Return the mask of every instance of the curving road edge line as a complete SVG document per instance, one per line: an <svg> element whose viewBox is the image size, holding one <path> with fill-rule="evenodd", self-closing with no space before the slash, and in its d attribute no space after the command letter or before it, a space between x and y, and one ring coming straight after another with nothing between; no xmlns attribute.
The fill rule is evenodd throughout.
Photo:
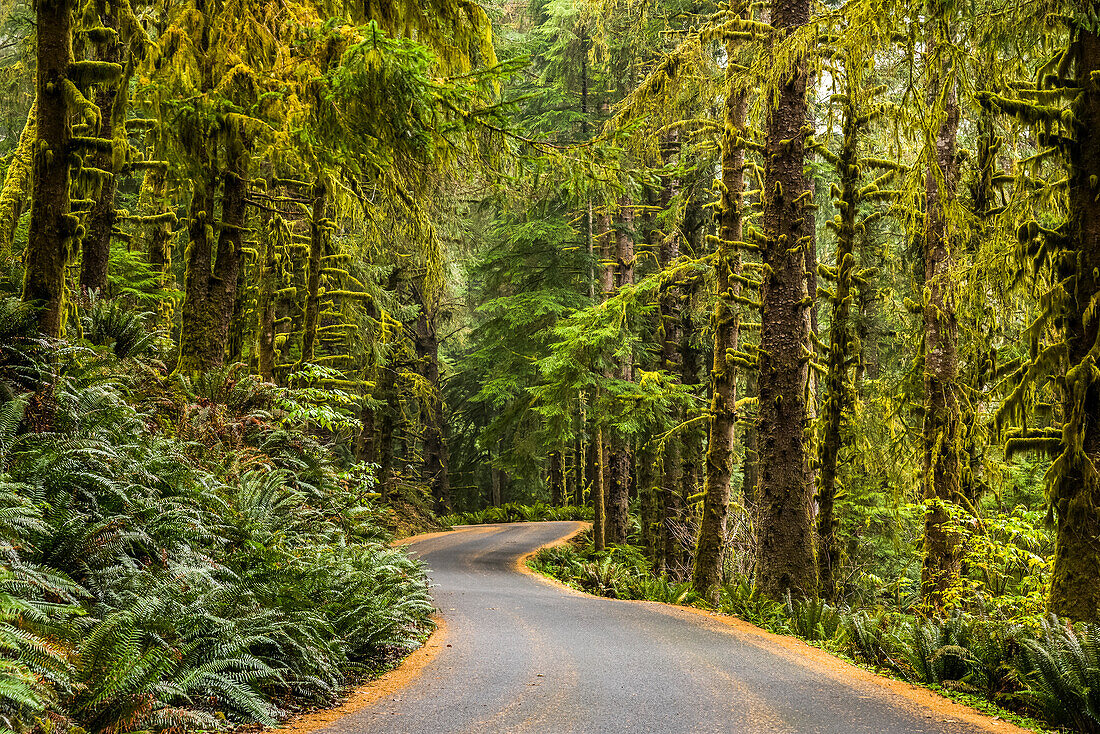
<svg viewBox="0 0 1100 734"><path fill-rule="evenodd" d="M734 616L687 606L644 600L619 600L587 593L530 568L526 562L543 548L564 545L591 526L589 522L583 527L563 538L524 555L517 561L516 570L568 593L611 602L643 605L663 614L705 624L729 634L739 635L756 645L777 653L801 666L824 673L837 680L851 685L883 689L898 696L914 711L935 714L942 717L954 718L995 734L1028 734L1036 730L1024 728L1002 718L987 714L946 697L933 690L875 673L840 658L795 637L770 632Z"/></svg>
<svg viewBox="0 0 1100 734"><path fill-rule="evenodd" d="M281 726L267 730L290 734L310 734L374 704L383 698L394 694L417 680L425 667L446 647L447 630L446 621L438 611L432 618L436 627L423 644L400 662L398 666L381 676L349 690L345 699L334 707L310 711L293 717ZM577 529L563 537L522 556L517 563L517 569L526 574L577 593L581 593L531 570L526 567L527 560L544 547L554 547L566 544L578 535L591 527L591 523L583 523ZM461 529L424 533L400 539L391 543L391 547L400 547L416 542L477 529L485 526L466 526Z"/></svg>

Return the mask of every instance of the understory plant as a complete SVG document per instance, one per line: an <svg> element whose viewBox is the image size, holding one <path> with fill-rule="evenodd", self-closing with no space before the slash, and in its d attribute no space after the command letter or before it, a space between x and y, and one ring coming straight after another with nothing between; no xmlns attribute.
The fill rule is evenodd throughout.
<svg viewBox="0 0 1100 734"><path fill-rule="evenodd" d="M422 566L390 546L366 491L347 486L347 476L369 477L368 470L347 471L322 432L303 422L310 411L287 409L295 400L312 401L316 396L270 386L232 366L189 380L168 375L157 338L146 339L145 315L125 313L108 304L96 304L87 312L84 342L40 344L28 333L21 352L0 355L0 382L11 387L0 407L0 698L0 731L211 731L242 723L272 725L303 706L333 703L350 680L381 671L418 644L431 625L432 606Z"/></svg>

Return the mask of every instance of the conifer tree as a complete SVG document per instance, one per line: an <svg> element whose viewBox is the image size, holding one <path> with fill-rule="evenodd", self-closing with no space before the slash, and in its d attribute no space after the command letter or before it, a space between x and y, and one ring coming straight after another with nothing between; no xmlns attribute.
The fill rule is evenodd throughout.
<svg viewBox="0 0 1100 734"><path fill-rule="evenodd" d="M747 360L739 354L740 304L743 281L741 255L743 235L742 209L743 205L747 94L736 82L736 42L725 43L727 71L721 138L721 178L719 182L718 228L715 268L717 277L715 309L713 318L714 340L711 376L711 402L708 415L709 436L705 459L702 512L695 552L692 580L696 593L714 601L720 585L733 461L732 448L736 424L736 365ZM731 15L737 11L731 2Z"/></svg>
<svg viewBox="0 0 1100 734"><path fill-rule="evenodd" d="M779 57L786 63L777 70L777 88L769 91L765 134L761 255L765 266L761 291L761 327L759 353L758 442L759 461L757 583L762 592L775 598L787 592L809 594L816 584L811 513L812 492L807 451L807 348L809 328L808 310L814 298L806 292L805 247L814 240L808 229L808 207L813 206L813 189L805 174L806 142L809 136L807 94L809 75L804 51L786 49ZM771 5L770 20L778 44L789 43L810 20L811 4L803 0L777 0Z"/></svg>

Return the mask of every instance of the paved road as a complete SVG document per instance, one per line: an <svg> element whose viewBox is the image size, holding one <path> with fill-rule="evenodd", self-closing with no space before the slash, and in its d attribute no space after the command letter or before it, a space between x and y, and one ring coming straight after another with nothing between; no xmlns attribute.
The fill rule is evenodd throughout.
<svg viewBox="0 0 1100 734"><path fill-rule="evenodd" d="M437 602L446 623L445 646L409 686L325 728L325 734L569 733L756 733L917 734L1021 731L1005 723L967 715L955 706L928 707L898 684L887 684L799 644L777 641L752 630L661 605L594 598L570 592L516 570L518 557L577 530L578 523L558 522L475 527L421 540L409 545L431 567Z"/></svg>

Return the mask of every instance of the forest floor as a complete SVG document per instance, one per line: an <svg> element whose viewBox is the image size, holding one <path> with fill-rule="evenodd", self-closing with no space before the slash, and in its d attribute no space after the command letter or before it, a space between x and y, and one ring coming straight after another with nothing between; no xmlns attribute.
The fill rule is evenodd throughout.
<svg viewBox="0 0 1100 734"><path fill-rule="evenodd" d="M293 728L296 734L319 730L331 734L363 731L410 734L422 732L616 732L865 733L1024 732L1013 724L980 713L918 687L877 676L795 639L774 635L733 618L652 602L629 602L589 596L528 571L522 560L540 547L564 540L586 526L578 521L479 526L414 538L407 545L429 565L444 626L424 648L394 673L357 691L346 705Z"/></svg>

